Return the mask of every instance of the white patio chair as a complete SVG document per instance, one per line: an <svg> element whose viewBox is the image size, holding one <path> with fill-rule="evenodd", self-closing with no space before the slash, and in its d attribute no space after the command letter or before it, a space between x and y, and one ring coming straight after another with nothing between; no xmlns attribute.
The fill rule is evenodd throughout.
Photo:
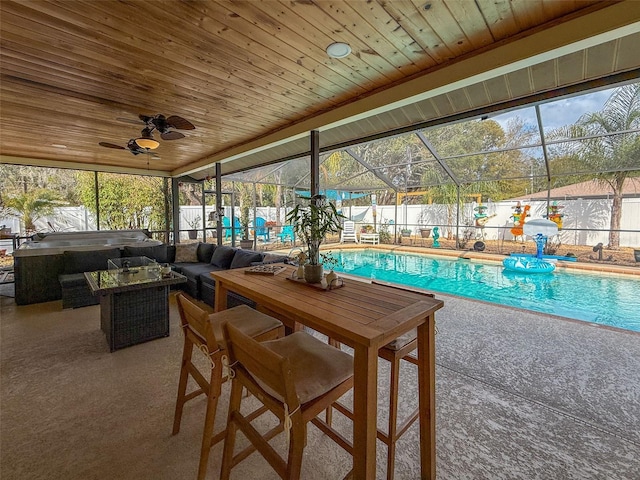
<svg viewBox="0 0 640 480"><path fill-rule="evenodd" d="M342 243L346 241L351 240L355 241L355 243L359 243L356 231L355 230L355 222L351 221L344 221L343 228L341 232L341 236L340 243Z"/></svg>

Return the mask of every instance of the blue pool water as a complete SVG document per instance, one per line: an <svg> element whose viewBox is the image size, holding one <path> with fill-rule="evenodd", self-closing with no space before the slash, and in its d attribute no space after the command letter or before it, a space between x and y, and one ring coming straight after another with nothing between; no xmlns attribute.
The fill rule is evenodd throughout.
<svg viewBox="0 0 640 480"><path fill-rule="evenodd" d="M343 250L330 253L341 265L336 271L378 280L413 286L439 292L491 302L640 332L640 278L579 272L568 272L560 268L549 274L528 274L505 271L501 264L395 252L391 253L374 250Z"/></svg>

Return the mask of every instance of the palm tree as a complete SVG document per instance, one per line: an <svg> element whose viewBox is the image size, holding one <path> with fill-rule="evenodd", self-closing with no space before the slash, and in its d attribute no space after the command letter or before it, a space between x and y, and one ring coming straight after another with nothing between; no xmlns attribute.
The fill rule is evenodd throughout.
<svg viewBox="0 0 640 480"><path fill-rule="evenodd" d="M580 158L591 167L592 171L597 172L596 177L597 181L611 188L613 192L609 238L609 248L618 248L622 211L623 185L627 178L640 174L640 135L636 132L611 135L611 133L627 131L640 128L640 83L618 87L604 105L601 111L583 115L577 122L574 132L581 136L602 135L598 137L585 140L581 143Z"/></svg>
<svg viewBox="0 0 640 480"><path fill-rule="evenodd" d="M36 231L34 223L37 219L52 213L54 206L60 203L55 195L52 191L45 189L34 189L18 195L7 198L5 202L6 206L17 212L16 216L20 217L25 227L26 233Z"/></svg>

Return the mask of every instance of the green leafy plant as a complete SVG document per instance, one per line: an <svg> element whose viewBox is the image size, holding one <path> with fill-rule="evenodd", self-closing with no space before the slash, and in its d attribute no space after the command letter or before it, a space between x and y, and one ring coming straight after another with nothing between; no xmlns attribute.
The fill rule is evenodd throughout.
<svg viewBox="0 0 640 480"><path fill-rule="evenodd" d="M331 251L327 251L326 253L320 253L320 259L325 268L332 270L343 265L337 258L333 256Z"/></svg>
<svg viewBox="0 0 640 480"><path fill-rule="evenodd" d="M327 233L338 233L341 228L341 219L345 217L337 212L335 205L331 202L327 202L325 197L321 195L312 197L298 197L306 203L296 205L286 217L286 222L294 226L295 234L304 241L307 247L307 260L310 265L319 265L320 261L319 248Z"/></svg>
<svg viewBox="0 0 640 480"><path fill-rule="evenodd" d="M391 243L392 239L391 235L389 231L389 223L387 222L381 222L378 233L379 233L379 239L381 243Z"/></svg>
<svg viewBox="0 0 640 480"><path fill-rule="evenodd" d="M18 195L6 198L5 206L12 211L12 215L21 219L24 224L26 232L36 232L35 221L42 217L52 214L55 206L63 204L58 198L56 194L44 188L39 188L22 193Z"/></svg>

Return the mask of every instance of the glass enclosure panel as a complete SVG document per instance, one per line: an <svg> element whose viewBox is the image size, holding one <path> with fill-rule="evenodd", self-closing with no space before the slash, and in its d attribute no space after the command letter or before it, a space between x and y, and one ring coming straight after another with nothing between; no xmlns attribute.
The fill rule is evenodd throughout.
<svg viewBox="0 0 640 480"><path fill-rule="evenodd" d="M73 170L35 167L3 164L0 168L0 224L4 235L9 236L25 237L37 232L94 230L96 228L94 210L87 208L95 204L95 189L93 185L94 172L78 172ZM80 194L77 174L82 174L87 178L88 188ZM6 249L3 241L2 249Z"/></svg>
<svg viewBox="0 0 640 480"><path fill-rule="evenodd" d="M438 156L444 158L490 151L504 148L514 143L512 138L508 137L502 125L493 119L486 120L474 120L432 128L423 132L425 136Z"/></svg>
<svg viewBox="0 0 640 480"><path fill-rule="evenodd" d="M99 229L104 230L133 229L147 229L151 232L164 232L167 228L165 220L166 213L165 198L165 187L163 179L159 177L106 173L97 174L98 179ZM90 196L92 185L87 185L84 189Z"/></svg>
<svg viewBox="0 0 640 480"><path fill-rule="evenodd" d="M520 179L538 176L546 176L542 148L528 148L530 149L509 150L492 153L487 152L475 155L453 157L443 159L449 166L457 180L464 183L503 179ZM514 189L510 189L515 194L519 194Z"/></svg>
<svg viewBox="0 0 640 480"><path fill-rule="evenodd" d="M204 227L207 220L206 214L203 214L203 183L191 182L180 182L178 185L179 199L178 197L179 219L179 224L178 226L180 242L199 241L203 241Z"/></svg>
<svg viewBox="0 0 640 480"><path fill-rule="evenodd" d="M541 144L541 135L539 130L535 107L530 106L506 112L490 115L490 120L499 124L504 134L504 144L497 148L514 147L518 148L526 146L537 146Z"/></svg>
<svg viewBox="0 0 640 480"><path fill-rule="evenodd" d="M553 143L548 146L549 161L552 175L594 174L640 170L640 154L637 153L640 142L640 133L637 131L632 133L622 134L616 134L563 142Z"/></svg>
<svg viewBox="0 0 640 480"><path fill-rule="evenodd" d="M603 109L607 101L615 92L617 88L608 88L599 91L581 94L563 98L545 103L539 106L544 134L546 139L565 139L573 137L572 127L588 116Z"/></svg>

